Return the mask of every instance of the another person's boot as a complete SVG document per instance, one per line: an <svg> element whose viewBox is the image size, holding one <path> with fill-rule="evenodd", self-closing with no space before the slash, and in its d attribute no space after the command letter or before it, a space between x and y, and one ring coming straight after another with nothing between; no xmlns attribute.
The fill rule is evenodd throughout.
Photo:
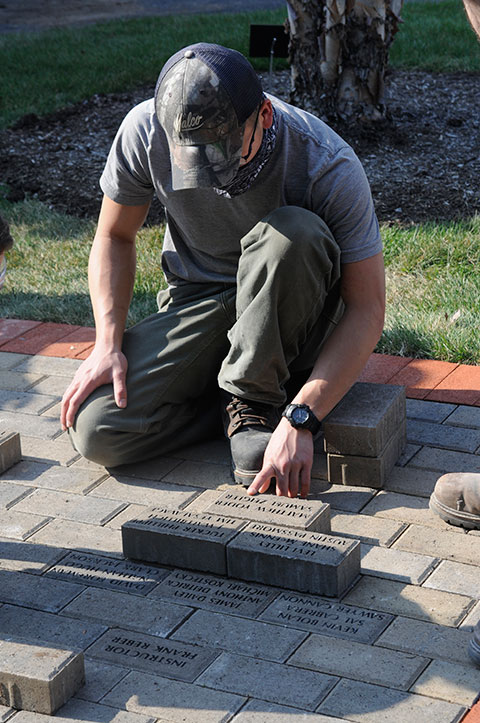
<svg viewBox="0 0 480 723"><path fill-rule="evenodd" d="M480 667L480 622L478 622L475 627L472 638L471 638L468 651L471 659L476 665Z"/></svg>
<svg viewBox="0 0 480 723"><path fill-rule="evenodd" d="M430 498L430 509L448 523L468 529L480 529L480 474L466 473L452 473L444 475L438 479L434 490Z"/></svg>
<svg viewBox="0 0 480 723"><path fill-rule="evenodd" d="M224 426L226 434L230 441L233 477L238 484L249 486L262 468L264 454L272 433L280 420L280 411L272 405L247 400L222 392Z"/></svg>

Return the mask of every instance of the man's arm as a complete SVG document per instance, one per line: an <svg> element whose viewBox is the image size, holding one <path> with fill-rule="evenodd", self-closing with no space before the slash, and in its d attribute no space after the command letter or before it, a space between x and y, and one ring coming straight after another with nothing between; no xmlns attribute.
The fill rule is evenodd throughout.
<svg viewBox="0 0 480 723"><path fill-rule="evenodd" d="M89 258L89 286L96 327L96 343L93 351L78 370L72 382L64 394L61 411L61 422L63 430L73 425L75 416L81 403L98 387L107 383L113 383L115 403L120 407L126 407L126 381L127 362L121 351L123 335L134 284L136 263L135 250L136 235L145 220L150 203L140 206L125 206L117 203L104 196L97 229Z"/></svg>
<svg viewBox="0 0 480 723"><path fill-rule="evenodd" d="M342 318L323 346L310 377L292 401L308 405L321 421L342 398L359 376L375 346L383 329L385 305L385 284L383 258L381 253L362 261L343 265L341 276L341 294L346 307ZM249 495L267 491L272 477L276 478L277 495L297 496L299 490L303 498L308 494L313 457L313 439L310 431L294 429L283 417L273 434L265 452L263 468L248 489Z"/></svg>
<svg viewBox="0 0 480 723"><path fill-rule="evenodd" d="M469 20L474 30L480 39L480 0L463 0L465 9Z"/></svg>

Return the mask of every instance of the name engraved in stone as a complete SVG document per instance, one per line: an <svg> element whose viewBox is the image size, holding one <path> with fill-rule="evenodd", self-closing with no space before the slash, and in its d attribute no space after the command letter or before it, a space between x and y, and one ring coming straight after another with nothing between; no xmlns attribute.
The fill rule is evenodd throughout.
<svg viewBox="0 0 480 723"><path fill-rule="evenodd" d="M315 631L323 635L355 640L369 643L375 641L393 619L393 615L373 611L333 602L321 598L295 593L281 593L260 616L261 620L278 623L308 631Z"/></svg>
<svg viewBox="0 0 480 723"><path fill-rule="evenodd" d="M257 585L251 585L238 581L220 578L195 572L189 572L177 570L160 583L149 596L150 597L172 600L181 604L194 605L199 608L211 610L224 610L234 614L256 617L275 597L277 593Z"/></svg>
<svg viewBox="0 0 480 723"><path fill-rule="evenodd" d="M213 539L221 541L226 537L230 537L232 531L238 529L238 521L223 516L191 513L187 511L179 511L166 508L152 508L144 517L131 520L125 523L124 527L146 529L162 532L173 532L178 535L201 538Z"/></svg>
<svg viewBox="0 0 480 723"><path fill-rule="evenodd" d="M130 591L136 594L144 595L151 591L169 572L165 569L155 568L125 560L121 560L85 553L71 552L45 574L52 578L80 582L93 586L123 591Z"/></svg>
<svg viewBox="0 0 480 723"><path fill-rule="evenodd" d="M320 553L326 553L333 558L343 557L347 550L351 549L354 543L351 539L341 538L305 531L275 527L250 523L241 534L243 539L250 537L257 547L267 551L282 553L289 556L305 558L315 558Z"/></svg>
<svg viewBox="0 0 480 723"><path fill-rule="evenodd" d="M206 514L222 514L243 519L278 524L289 527L326 532L330 531L329 505L316 501L312 502L301 500L289 500L268 495L248 496L245 492L235 491L227 491L205 509Z"/></svg>
<svg viewBox="0 0 480 723"><path fill-rule="evenodd" d="M180 680L191 683L220 653L204 647L186 644L157 637L118 629L113 629L106 632L88 649L88 653L91 657L125 667Z"/></svg>

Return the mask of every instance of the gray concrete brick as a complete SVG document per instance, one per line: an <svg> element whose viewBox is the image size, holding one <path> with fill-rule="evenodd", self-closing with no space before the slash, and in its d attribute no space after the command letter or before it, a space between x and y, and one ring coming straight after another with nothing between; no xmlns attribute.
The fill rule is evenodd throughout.
<svg viewBox="0 0 480 723"><path fill-rule="evenodd" d="M426 401L406 398L406 412L407 418L415 419L432 422L440 424L456 409L456 405L447 403Z"/></svg>
<svg viewBox="0 0 480 723"><path fill-rule="evenodd" d="M389 440L382 454L376 457L358 456L342 454L328 454L327 460L328 470L328 479L331 483L371 487L378 489L383 486L388 476L397 462L405 447L405 435L404 428L401 424L398 430Z"/></svg>
<svg viewBox="0 0 480 723"><path fill-rule="evenodd" d="M106 523L107 526L113 529L120 530L123 524L135 518L140 517L150 509L147 505L128 504L123 510Z"/></svg>
<svg viewBox="0 0 480 723"><path fill-rule="evenodd" d="M4 723L13 716L16 711L12 708L10 708L6 706L0 705L0 723Z"/></svg>
<svg viewBox="0 0 480 723"><path fill-rule="evenodd" d="M21 444L22 442L22 458L27 461L37 461L37 462L67 466L71 465L80 456L73 448L70 442L58 439L54 441L46 440L41 440L37 438L22 435Z"/></svg>
<svg viewBox="0 0 480 723"><path fill-rule="evenodd" d="M330 504L331 510L335 509L342 511L355 513L360 511L368 502L377 491L372 488L361 488L353 486L334 484L330 485L328 482L328 486L325 490L325 483L319 489L316 484L312 484L313 498Z"/></svg>
<svg viewBox="0 0 480 723"><path fill-rule="evenodd" d="M433 622L444 625L457 625L471 609L471 600L465 596L439 591L431 590L421 587L364 575L355 588L345 596L343 602L393 614L408 616L420 620Z"/></svg>
<svg viewBox="0 0 480 723"><path fill-rule="evenodd" d="M143 712L170 723L186 723L190 721L197 723L224 723L242 706L246 698L182 682L136 672L132 672L119 683L103 700L105 705L122 707L129 711L141 713Z"/></svg>
<svg viewBox="0 0 480 723"><path fill-rule="evenodd" d="M43 612L14 605L3 604L0 608L0 633L3 639L12 638L10 639L22 638L38 642L50 643L54 646L84 650L107 629L104 625L71 619L62 617L52 613Z"/></svg>
<svg viewBox="0 0 480 723"><path fill-rule="evenodd" d="M452 450L463 452L469 452L474 453L480 445L480 430L460 428L443 424L439 424L423 421L409 420L407 427L407 441L411 443Z"/></svg>
<svg viewBox="0 0 480 723"><path fill-rule="evenodd" d="M249 523L227 546L227 564L229 576L301 591L333 596L340 596L359 574L360 543L356 540L285 528L279 528L258 523Z"/></svg>
<svg viewBox="0 0 480 723"><path fill-rule="evenodd" d="M61 399L63 395L70 383L70 378L63 376L47 376L33 384L29 390L32 394L42 394L51 396L57 399Z"/></svg>
<svg viewBox="0 0 480 723"><path fill-rule="evenodd" d="M52 520L47 525L31 536L31 542L80 551L85 550L89 552L96 551L106 554L111 554L117 557L122 557L121 538L119 532L106 527L101 527L84 523L61 520Z"/></svg>
<svg viewBox="0 0 480 723"><path fill-rule="evenodd" d="M333 511L331 519L332 534L357 539L368 544L378 545L389 547L398 536L406 529L406 525L399 521L362 515Z"/></svg>
<svg viewBox="0 0 480 723"><path fill-rule="evenodd" d="M0 475L21 460L21 445L19 432L0 432Z"/></svg>
<svg viewBox="0 0 480 723"><path fill-rule="evenodd" d="M423 469L434 470L442 474L450 472L480 472L480 455L441 449L425 446L414 457L409 464L410 466Z"/></svg>
<svg viewBox="0 0 480 723"><path fill-rule="evenodd" d="M112 626L163 637L167 637L191 613L191 608L164 602L159 606L157 601L134 595L95 588L91 588L86 590L62 610L62 614L71 617L87 620L93 620Z"/></svg>
<svg viewBox="0 0 480 723"><path fill-rule="evenodd" d="M474 668L439 660L434 660L411 688L412 692L466 706L470 708L478 697L479 691L479 673Z"/></svg>
<svg viewBox="0 0 480 723"><path fill-rule="evenodd" d="M42 412L41 417L44 418L52 418L57 420L60 419L61 413L61 401L58 401L46 410ZM65 436L69 436L66 433Z"/></svg>
<svg viewBox="0 0 480 723"><path fill-rule="evenodd" d="M85 667L85 684L78 692L75 697L79 699L96 703L100 701L113 687L129 673L128 669L110 665L85 657L84 661Z"/></svg>
<svg viewBox="0 0 480 723"><path fill-rule="evenodd" d="M187 461L202 462L216 464L231 465L230 446L229 441L222 435L221 437L185 447L179 449L171 454L176 458Z"/></svg>
<svg viewBox="0 0 480 723"><path fill-rule="evenodd" d="M52 439L58 436L61 432L61 427L58 418L52 418L40 417L37 415L22 413L18 411L14 412L1 410L0 413L0 432L11 431L42 439Z"/></svg>
<svg viewBox="0 0 480 723"><path fill-rule="evenodd" d="M387 491L380 491L362 510L361 514L396 520L406 523L420 525L446 531L463 533L462 528L456 528L443 521L440 517L432 513L429 507L429 499Z"/></svg>
<svg viewBox="0 0 480 723"><path fill-rule="evenodd" d="M474 664L468 659L467 648L470 636L468 631L424 621L401 617L397 617L385 632L380 636L374 645L385 647L431 658L445 660L466 665L475 669Z"/></svg>
<svg viewBox="0 0 480 723"><path fill-rule="evenodd" d="M196 682L200 685L224 691L313 711L338 680L337 677L291 666L223 652Z"/></svg>
<svg viewBox="0 0 480 723"><path fill-rule="evenodd" d="M314 450L313 462L312 466L311 475L312 480L328 480L327 458L327 454L323 451L320 453Z"/></svg>
<svg viewBox="0 0 480 723"><path fill-rule="evenodd" d="M424 587L456 593L468 596L476 599L480 599L480 572L479 567L450 561L442 561L436 570L434 570L424 584Z"/></svg>
<svg viewBox="0 0 480 723"><path fill-rule="evenodd" d="M226 545L246 523L242 521L218 516L194 514L165 508L155 508L150 510L144 516L126 523L122 527L123 550L126 557L219 574L227 574Z"/></svg>
<svg viewBox="0 0 480 723"><path fill-rule="evenodd" d="M107 473L94 473L78 469L62 467L58 465L44 464L32 461L23 461L16 465L2 476L2 480L8 480L24 485L78 494L85 494L97 486Z"/></svg>
<svg viewBox="0 0 480 723"><path fill-rule="evenodd" d="M18 353L4 352L0 352L0 370L6 370L13 369L19 366L21 363L30 358L30 355L22 354Z"/></svg>
<svg viewBox="0 0 480 723"><path fill-rule="evenodd" d="M448 530L428 528L422 525L411 525L393 545L394 548L422 554L426 554L469 564L480 565L480 538L468 536L468 543L464 534L461 534L461 528L454 528L456 532Z"/></svg>
<svg viewBox="0 0 480 723"><path fill-rule="evenodd" d="M134 670L140 670L153 675L165 677L192 683L215 659L220 652L205 647L201 647L133 631L116 628L106 632L92 645L88 649L88 655L98 660Z"/></svg>
<svg viewBox="0 0 480 723"><path fill-rule="evenodd" d="M0 508L4 508L7 509L31 493L32 491L31 487L0 480Z"/></svg>
<svg viewBox="0 0 480 723"><path fill-rule="evenodd" d="M302 711L297 708L278 705L264 701L251 699L244 707L232 720L231 723L341 723L342 719L334 718L311 712Z"/></svg>
<svg viewBox="0 0 480 723"><path fill-rule="evenodd" d="M172 485L185 485L186 483L197 488L208 489L228 488L234 486L229 465L190 461L183 461L163 478L164 481Z"/></svg>
<svg viewBox="0 0 480 723"><path fill-rule="evenodd" d="M43 489L37 489L27 498L18 502L15 506L15 510L26 512L34 509L37 514L54 516L63 519L92 524L101 525L108 521L119 512L124 509L126 505L117 501L110 500L77 494L69 494L55 490Z"/></svg>
<svg viewBox="0 0 480 723"><path fill-rule="evenodd" d="M83 586L31 575L26 573L7 570L0 570L0 601L4 603L16 604L20 601L23 606L48 612L58 612L83 590Z"/></svg>
<svg viewBox="0 0 480 723"><path fill-rule="evenodd" d="M319 708L318 712L347 718L358 723L398 723L402 721L411 721L417 723L439 723L458 723L462 718L465 712L465 708L459 705L418 695L406 693L381 686L350 680L342 679L336 687Z"/></svg>
<svg viewBox="0 0 480 723"><path fill-rule="evenodd" d="M146 565L128 560L119 560L100 555L72 551L46 573L50 577L61 580L122 592L130 592L136 595L147 595L170 572L165 569Z"/></svg>
<svg viewBox="0 0 480 723"><path fill-rule="evenodd" d="M464 619L459 627L463 630L468 630L469 632L473 632L474 627L480 620L480 602L473 607L468 615Z"/></svg>
<svg viewBox="0 0 480 723"><path fill-rule="evenodd" d="M36 373L40 374L73 377L76 371L82 362L78 360L65 358L42 356L38 355L32 356L29 355L19 364L15 366L15 371Z"/></svg>
<svg viewBox="0 0 480 723"><path fill-rule="evenodd" d="M24 392L25 391L34 384L44 378L44 375L38 374L32 374L24 373L8 370L3 371L0 366L0 389L4 390Z"/></svg>
<svg viewBox="0 0 480 723"><path fill-rule="evenodd" d="M448 418L448 425L463 427L476 429L480 429L480 408L463 405L459 405Z"/></svg>
<svg viewBox="0 0 480 723"><path fill-rule="evenodd" d="M24 414L28 414L35 415L39 414L53 405L57 401L56 397L26 392L0 390L0 409L9 412L20 412Z"/></svg>
<svg viewBox="0 0 480 723"><path fill-rule="evenodd" d="M53 564L57 562L64 553L59 549L14 540L3 537L0 537L0 569L27 572L33 574L40 574Z"/></svg>
<svg viewBox="0 0 480 723"><path fill-rule="evenodd" d="M163 482L129 477L119 477L110 476L93 491L93 495L109 499L115 499L123 502L144 505L151 507L164 507L181 508L193 500L198 494L198 489L192 486L170 485ZM165 465L167 469L171 461Z"/></svg>
<svg viewBox="0 0 480 723"><path fill-rule="evenodd" d="M361 553L361 573L418 585L424 581L432 571L439 560L429 556L389 549L368 545L362 542Z"/></svg>
<svg viewBox="0 0 480 723"><path fill-rule="evenodd" d="M293 499L267 494L251 496L250 497L243 488L239 490L235 489L225 492L205 508L204 512L210 514L231 517L285 527L291 527L316 532L330 533L330 508L328 504L313 500Z"/></svg>
<svg viewBox="0 0 480 723"><path fill-rule="evenodd" d="M369 610L339 603L316 596L303 595L295 592L288 591L279 594L276 598L261 615L259 619L311 632L317 632L323 636L329 636L366 643L370 643L377 639L381 633L393 619L392 615Z"/></svg>
<svg viewBox="0 0 480 723"><path fill-rule="evenodd" d="M201 493L191 502L182 509L184 509L189 512L196 513L203 513L208 505L210 504L220 497L224 493L219 490L209 490L207 489Z"/></svg>
<svg viewBox="0 0 480 723"><path fill-rule="evenodd" d="M37 515L18 512L12 509L0 509L0 528L3 537L18 540L26 540L48 523L51 518L43 517Z"/></svg>
<svg viewBox="0 0 480 723"><path fill-rule="evenodd" d="M300 631L263 622L250 620L225 614L202 610L198 610L174 632L170 639L186 642L239 654L276 662L284 662L288 657L306 637L306 633Z"/></svg>
<svg viewBox="0 0 480 723"><path fill-rule="evenodd" d="M400 455L396 463L397 466L402 467L406 466L415 455L421 448L421 446L412 444L406 443L404 447L403 451Z"/></svg>
<svg viewBox="0 0 480 723"><path fill-rule="evenodd" d="M236 580L223 578L185 570L175 570L156 586L149 596L156 599L171 600L179 604L192 606L202 609L227 612L231 615L237 615L254 618L275 598L277 592L271 588L259 585L249 584Z"/></svg>
<svg viewBox="0 0 480 723"><path fill-rule="evenodd" d="M154 718L146 715L141 715L120 710L116 710L111 707L106 705L93 703L75 698L73 698L55 714L55 723L72 723L72 721L93 721L96 723L154 723ZM16 723L51 723L51 717L36 713L21 711L15 717Z"/></svg>
<svg viewBox="0 0 480 723"><path fill-rule="evenodd" d="M288 660L288 664L363 681L382 685L392 688L403 690L407 690L422 672L428 663L428 659L418 656L383 649L351 640L336 639L312 633L308 638Z"/></svg>
<svg viewBox="0 0 480 723"><path fill-rule="evenodd" d="M0 640L0 676L2 683L1 688L0 701L7 706L52 715L74 695L84 683L84 669L83 654L43 645L34 645L30 642L17 640L13 641Z"/></svg>
<svg viewBox="0 0 480 723"><path fill-rule="evenodd" d="M429 498L435 486L437 480L439 476L438 472L427 470L420 470L410 466L406 467L400 467L396 465L388 476L384 486L385 490L402 494L408 494L422 497Z"/></svg>
<svg viewBox="0 0 480 723"><path fill-rule="evenodd" d="M403 387L364 383L356 383L323 421L323 431L325 438L325 450L330 453L345 455L377 457L381 456L391 437L395 434L405 418L405 391Z"/></svg>

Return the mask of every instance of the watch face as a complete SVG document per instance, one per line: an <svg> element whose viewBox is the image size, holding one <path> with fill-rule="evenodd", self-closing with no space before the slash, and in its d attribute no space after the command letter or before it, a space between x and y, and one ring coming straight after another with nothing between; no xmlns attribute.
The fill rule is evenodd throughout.
<svg viewBox="0 0 480 723"><path fill-rule="evenodd" d="M310 415L308 410L300 407L296 407L292 412L291 416L295 424L305 424L308 420Z"/></svg>

